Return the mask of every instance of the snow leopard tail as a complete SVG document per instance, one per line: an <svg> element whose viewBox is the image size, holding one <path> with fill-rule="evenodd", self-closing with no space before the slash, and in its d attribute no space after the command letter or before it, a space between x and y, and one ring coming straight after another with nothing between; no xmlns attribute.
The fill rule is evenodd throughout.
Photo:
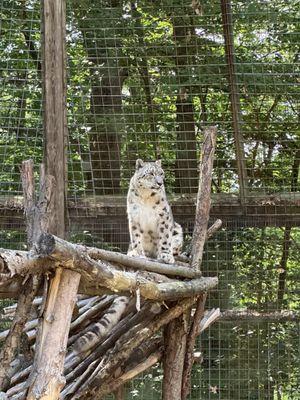
<svg viewBox="0 0 300 400"><path fill-rule="evenodd" d="M122 296L115 298L112 304L106 312L104 316L85 334L81 337L75 342L73 347L72 352L76 354L88 351L89 349L93 347L108 335L111 330L119 321L121 317L124 312L129 301L129 298Z"/></svg>

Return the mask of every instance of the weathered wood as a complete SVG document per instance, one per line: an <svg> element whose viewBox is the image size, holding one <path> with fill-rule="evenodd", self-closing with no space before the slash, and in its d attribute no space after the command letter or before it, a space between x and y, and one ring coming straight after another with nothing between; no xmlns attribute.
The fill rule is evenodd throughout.
<svg viewBox="0 0 300 400"><path fill-rule="evenodd" d="M9 382L11 375L10 365L13 360L17 350L20 344L21 335L26 321L28 317L28 312L31 306L34 297L38 287L40 283L39 277L29 277L21 292L18 300L18 304L15 316L10 328L7 332L7 337L4 346L1 348L0 357L1 362L0 367L0 386L1 390L5 390ZM3 335L2 331L0 335Z"/></svg>
<svg viewBox="0 0 300 400"><path fill-rule="evenodd" d="M157 350L149 356L143 361L138 364L117 378L106 384L101 386L101 390L102 396L104 396L115 391L115 390L124 385L128 381L133 379L140 374L146 371L160 361L162 357L162 350Z"/></svg>
<svg viewBox="0 0 300 400"><path fill-rule="evenodd" d="M23 277L29 274L35 274L47 271L52 268L53 264L52 260L42 259L38 259L33 257L32 253L26 251L12 250L0 249L0 266L1 270L5 273L8 285L10 282L10 278L14 277L15 275L19 275ZM4 290L6 282L3 278L1 284Z"/></svg>
<svg viewBox="0 0 300 400"><path fill-rule="evenodd" d="M296 322L300 322L300 313L295 311L287 310L268 312L259 312L252 310L226 310L220 314L219 321L220 323L225 322L229 322L231 321L235 323L265 323L263 322L273 323Z"/></svg>
<svg viewBox="0 0 300 400"><path fill-rule="evenodd" d="M126 307L128 303L128 299L124 297L116 297L113 301L110 307L102 317L97 321L102 327L101 333L98 329L97 339L96 337L97 342L103 341L109 334L113 327L117 325L121 318L123 313L125 312ZM88 340L83 343L81 341L81 337L73 344L72 351L70 355L72 357L73 354L85 353L95 346L95 339L92 343ZM109 318L106 316L109 315Z"/></svg>
<svg viewBox="0 0 300 400"><path fill-rule="evenodd" d="M190 382L192 368L194 361L194 348L197 337L199 333L199 324L203 317L206 298L206 292L198 297L196 305L196 310L192 320L190 328L187 336L186 343L186 349L184 362L184 366L182 374L181 399L181 400L185 400L189 394L191 381Z"/></svg>
<svg viewBox="0 0 300 400"><path fill-rule="evenodd" d="M67 342L68 334L72 313L76 299L76 295L79 279L74 280L72 275L63 273L63 269L58 269L56 276L51 282L49 291L51 295L48 299L43 318L43 331L38 343L41 352L37 353L31 374L30 379L33 383L28 394L28 399L44 398L47 399L57 399L60 391L65 382L62 373L63 365ZM56 334L53 334L53 329Z"/></svg>
<svg viewBox="0 0 300 400"><path fill-rule="evenodd" d="M95 314L100 313L112 302L112 300L109 295L108 298L103 299L103 301L95 305L97 306L91 306L90 309L86 310L86 312L78 316L78 318L73 321L72 322L70 326L70 331L75 329L87 318L93 317ZM36 337L37 330L35 329L38 323L38 320L33 320L26 324L25 327L24 331L25 331L29 341L33 341ZM1 333L0 335L0 342L1 340ZM69 344L69 338L68 340L68 346Z"/></svg>
<svg viewBox="0 0 300 400"><path fill-rule="evenodd" d="M83 246L78 246L49 234L42 234L35 246L37 253L51 258L63 266L80 272L84 278L90 281L98 282L99 286L105 287L114 292L126 293L135 291L139 289L142 297L153 300L162 300L175 299L192 296L214 287L217 283L217 278L201 278L183 282L179 281L172 281L165 283L156 283L146 278L140 273L125 272L114 268L110 265L100 261L96 261L87 256L83 251Z"/></svg>
<svg viewBox="0 0 300 400"><path fill-rule="evenodd" d="M120 365L128 358L132 351L149 338L163 326L175 318L179 317L185 310L191 306L194 301L194 298L189 298L180 302L174 307L166 311L147 324L147 327L136 332L136 329L133 336L131 331L121 337L112 350L107 353L86 382L84 383L73 397L73 399L97 400L102 397L101 388L104 383L109 379L111 375L116 369Z"/></svg>
<svg viewBox="0 0 300 400"><path fill-rule="evenodd" d="M181 395L182 380L187 337L189 322L189 312L185 312L184 314L170 322L166 327L164 331L164 356L163 363L164 371L162 391L162 399L167 400L180 399Z"/></svg>
<svg viewBox="0 0 300 400"><path fill-rule="evenodd" d="M222 221L219 219L217 219L213 224L213 225L208 228L207 231L206 236L206 240L207 240L212 237L215 233L222 225Z"/></svg>
<svg viewBox="0 0 300 400"><path fill-rule="evenodd" d="M34 172L33 168L34 166L32 160L22 161L22 165L20 170L23 190L24 198L24 209L26 217L26 224L27 240L28 248L31 248L33 244L33 240L34 230L36 205L35 196L35 189Z"/></svg>
<svg viewBox="0 0 300 400"><path fill-rule="evenodd" d="M37 327L38 323L38 319L34 319L24 324L23 331L26 332ZM7 336L9 332L9 329L8 329L1 332L0 333L0 342L4 340ZM30 284L29 286L31 286Z"/></svg>
<svg viewBox="0 0 300 400"><path fill-rule="evenodd" d="M1 349L0 356L0 389L5 390L13 373L13 371L10 365L15 355L17 350L20 346L22 332L26 323L33 300L41 283L41 278L39 275L35 276L28 275L26 280L23 284L21 289L15 314L11 325L6 337L5 342ZM36 220L35 215L35 187L33 165L32 160L22 162L21 174L24 197L24 206L27 223L27 243L29 248L31 248L33 243L34 238L35 224Z"/></svg>
<svg viewBox="0 0 300 400"><path fill-rule="evenodd" d="M209 218L211 199L211 193L212 172L216 142L217 131L216 127L206 128L201 155L200 173L199 180L199 186L196 209L195 222L192 240L192 248L191 252L192 256L191 265L192 269L200 269L205 241L209 237L221 226L222 222L218 219L208 230L207 227ZM184 358L184 364L182 372L181 400L186 400L190 390L190 386L191 372L194 360L194 347L196 339L199 333L198 326L203 316L206 297L206 292L197 297L196 310L192 318L191 324L186 342L186 350Z"/></svg>
<svg viewBox="0 0 300 400"><path fill-rule="evenodd" d="M116 342L120 337L137 326L140 329L147 326L150 320L158 314L159 314L161 308L158 303L151 303L147 302L142 306L141 310L133 315L129 314L113 328L108 338L103 341L103 343L98 343L93 352L86 357L81 354L74 357L65 364L65 370L64 370L67 382L71 381L78 376L87 368L90 363L103 356Z"/></svg>
<svg viewBox="0 0 300 400"><path fill-rule="evenodd" d="M217 220L208 231L207 229L209 218L211 199L211 192L212 174L217 132L216 127L205 128L204 135L204 141L202 146L199 181L194 229L193 233L191 255L192 255L191 266L193 269L200 270L202 259L205 240L217 230L221 225L221 221ZM203 315L206 298L206 294L204 293L198 297L196 305L196 311L192 319L188 335L186 337L186 349L184 357L184 364L182 370L181 395L180 393L181 400L186 400L190 389L190 384L191 372L193 364L194 345L199 332L198 327Z"/></svg>
<svg viewBox="0 0 300 400"><path fill-rule="evenodd" d="M201 320L199 326L199 334L203 332L206 329L214 322L220 318L221 313L219 308L215 309L214 307L213 309L206 313L205 314L203 318Z"/></svg>
<svg viewBox="0 0 300 400"><path fill-rule="evenodd" d="M66 123L66 94L65 71L65 0L43 0L42 5L42 51L44 114L44 151L45 175L53 178L56 187L48 193L49 199L47 207L47 219L43 227L45 231L51 232L61 237L65 236L66 206L66 138L67 134ZM45 309L42 316L36 344L34 363L29 380L30 384L27 396L28 400L45 399L57 399L60 391L64 384L64 379L62 375L65 354L67 343L68 333L80 278L80 274L73 271L58 268L55 273L55 277L50 282Z"/></svg>
<svg viewBox="0 0 300 400"><path fill-rule="evenodd" d="M204 138L201 151L201 158L199 180L199 187L197 196L197 200L195 222L192 240L192 254L191 267L195 270L200 270L202 259L203 250L206 238L211 200L211 188L213 164L217 132L217 127L207 127L204 131Z"/></svg>
<svg viewBox="0 0 300 400"><path fill-rule="evenodd" d="M193 350L194 342L187 346L187 340L195 340L195 337L188 337L190 318L190 309L185 314L165 328L165 339L164 344L165 348L164 361L164 371L162 396L163 400L180 399L182 395L186 396L190 371L192 364L190 360L193 356ZM204 245L207 238L207 227L209 219L209 215L211 199L211 190L212 172L217 131L217 127L207 127L204 131L204 138L201 151L200 172L199 177L195 221L192 240L191 259L190 265L192 270L200 271ZM212 234L219 226L221 222L217 221L208 234ZM195 320L195 325L199 322Z"/></svg>
<svg viewBox="0 0 300 400"><path fill-rule="evenodd" d="M117 400L124 400L125 398L125 389L124 385L121 384L114 392L113 390L114 399ZM111 393L111 392L112 391L108 392Z"/></svg>
<svg viewBox="0 0 300 400"><path fill-rule="evenodd" d="M15 313L17 307L17 303L14 304L10 306L4 307L3 311L4 315L10 315ZM39 306L42 302L42 298L40 297L35 297L32 303L32 306Z"/></svg>
<svg viewBox="0 0 300 400"><path fill-rule="evenodd" d="M223 221L223 226L230 230L245 227L295 227L300 226L300 193L278 193L270 195L266 195L259 192L251 192L242 208L239 197L233 194L223 193L212 193L212 204L210 213L212 220L219 218ZM126 198L122 196L97 196L92 198L86 197L75 201L69 200L68 212L71 226L75 229L86 230L93 232L95 228L95 220L101 220L105 227L104 239L108 242L120 247L120 240L128 244L129 236L127 227L126 204ZM25 220L23 210L23 197L8 197L0 198L0 229L7 230L11 228L25 230ZM169 200L176 221L185 226L191 226L194 221L196 196L192 195L185 196L169 196ZM115 228L118 223L120 227L120 235L116 235ZM127 250L127 246L122 249Z"/></svg>
<svg viewBox="0 0 300 400"><path fill-rule="evenodd" d="M153 272L170 276L175 276L187 278L195 278L201 275L196 271L191 270L190 268L176 265L171 265L159 263L155 261L147 259L143 259L136 257L130 257L124 254L101 249L93 248L87 248L86 251L91 258L103 260L111 262L139 270L143 270Z"/></svg>
<svg viewBox="0 0 300 400"><path fill-rule="evenodd" d="M70 327L70 331L76 328L77 327L86 319L92 318L95 314L97 314L102 311L103 311L111 305L116 297L117 296L105 296L104 298L98 301L95 305L91 304L87 304L88 307L71 323Z"/></svg>

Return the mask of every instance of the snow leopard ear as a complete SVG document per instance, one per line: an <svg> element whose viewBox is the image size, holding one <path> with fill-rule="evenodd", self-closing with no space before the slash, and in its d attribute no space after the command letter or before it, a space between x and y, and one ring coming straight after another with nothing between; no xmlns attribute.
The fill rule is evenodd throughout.
<svg viewBox="0 0 300 400"><path fill-rule="evenodd" d="M144 166L144 161L140 159L137 159L136 162L136 170L137 170Z"/></svg>
<svg viewBox="0 0 300 400"><path fill-rule="evenodd" d="M162 166L161 159L157 160L155 162L157 166L161 167Z"/></svg>

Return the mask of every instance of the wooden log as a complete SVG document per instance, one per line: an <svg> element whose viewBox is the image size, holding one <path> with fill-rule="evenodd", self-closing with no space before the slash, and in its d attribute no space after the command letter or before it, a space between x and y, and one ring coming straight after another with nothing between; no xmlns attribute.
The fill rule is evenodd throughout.
<svg viewBox="0 0 300 400"><path fill-rule="evenodd" d="M162 343L161 338L152 338L151 340L145 343L138 347L126 361L120 369L118 369L116 376L112 376L109 382L101 386L102 396L113 392L117 389L123 386L124 383L149 368L157 362L162 356ZM72 383L72 390L73 394L76 391L76 387ZM154 363L155 354L160 355ZM152 360L153 364L148 361ZM71 394L69 390L68 395ZM78 387L81 385L75 385Z"/></svg>
<svg viewBox="0 0 300 400"><path fill-rule="evenodd" d="M1 364L0 367L0 386L1 390L5 390L7 388L9 381L11 377L11 370L10 365L14 358L16 354L17 348L19 347L22 331L28 316L28 311L30 308L37 289L40 283L40 279L36 277L29 277L29 279L21 293L19 297L18 304L15 316L10 328L6 333L6 340L4 345L1 350L0 355Z"/></svg>
<svg viewBox="0 0 300 400"><path fill-rule="evenodd" d="M217 219L213 224L212 226L207 229L206 240L207 240L214 235L217 230L222 226L222 221L219 219Z"/></svg>
<svg viewBox="0 0 300 400"><path fill-rule="evenodd" d="M162 388L162 399L165 400L181 399L181 392L184 360L185 356L189 319L189 312L186 312L179 317L167 325L164 331L164 353L163 366L164 372Z"/></svg>
<svg viewBox="0 0 300 400"><path fill-rule="evenodd" d="M182 316L179 321L173 321L165 330L165 348L164 363L163 393L162 396L163 400L181 399L182 393L182 388L186 388L189 384L187 381L190 375L190 359L192 359L193 343L186 346L188 337L188 326L190 319L191 310L187 310L186 314ZM207 127L204 132L204 138L201 151L201 155L199 181L196 210L195 223L192 240L191 261L191 270L200 271L204 245L207 238L207 229L211 200L211 190L212 172L217 129L215 127ZM219 226L221 222L216 222L209 233L212 234ZM196 324L200 321L195 321ZM184 397L186 392L183 392Z"/></svg>
<svg viewBox="0 0 300 400"><path fill-rule="evenodd" d="M210 214L213 219L220 218L228 230L236 230L237 227L280 227L284 226L293 227L299 227L300 223L300 193L292 192L275 193L270 195L263 194L259 191L251 192L251 197L247 197L243 208L245 213L241 209L241 204L239 195L230 193L212 193L212 205ZM80 228L92 229L95 220L102 220L114 226L118 223L126 225L126 196L112 196L108 195L98 196L93 195L90 197L86 196L81 198L77 197L75 202L71 200L68 203L68 210L71 226ZM0 229L7 229L13 226L17 229L25 230L23 210L23 202L22 197L8 197L6 193L5 197L0 197ZM196 196L194 194L186 196L174 195L169 195L169 200L175 219L179 223L192 224L194 220ZM113 244L118 245L116 241L116 237L111 230L109 234ZM126 235L126 228L124 232Z"/></svg>
<svg viewBox="0 0 300 400"><path fill-rule="evenodd" d="M85 319L94 317L96 315L95 314L99 313L109 306L109 305L113 300L112 296L108 296L107 299L105 298L97 304L95 306L91 306L91 308L87 310L71 323L70 328L70 332L77 328ZM39 321L35 320L33 321L29 321L32 323L28 323L28 326L25 326L25 331L27 335L29 341L33 341L36 337L36 329L31 329L37 326L38 322ZM0 341L1 339L1 333L0 335ZM68 339L68 343L69 345L69 341Z"/></svg>
<svg viewBox="0 0 300 400"><path fill-rule="evenodd" d="M209 217L211 200L211 190L212 174L217 132L217 127L210 127L205 130L203 146L202 146L198 194L197 199L195 222L192 240L192 254L191 267L194 269L200 269L205 241L209 235L212 235L221 225L221 221L217 220L210 229L207 229ZM203 315L206 298L206 294L202 293L197 300L196 307L196 311L192 319L191 325L187 339L186 351L184 359L184 366L182 370L181 400L186 400L190 389L190 384L191 372L194 360L193 359L195 341L199 333L198 327Z"/></svg>
<svg viewBox="0 0 300 400"><path fill-rule="evenodd" d="M140 329L143 326L147 326L148 322L156 315L160 312L160 307L158 303L147 302L142 306L141 310L133 315L130 314L118 323L112 330L108 338L102 343L98 343L94 351L87 357L83 355L77 355L70 360L65 364L65 373L67 381L68 381L79 375L87 366L91 362L102 356L104 354L111 348L120 337L130 330L131 330L138 325Z"/></svg>
<svg viewBox="0 0 300 400"><path fill-rule="evenodd" d="M109 265L99 261L95 261L81 252L81 246L77 246L54 236L49 234L44 233L39 236L38 242L35 245L35 251L43 257L39 258L27 252L3 251L1 254L10 273L20 274L38 271L40 265L45 270L61 266L78 272L93 286L100 292L104 287L111 291L123 293L127 293L140 289L142 296L149 299L158 300L172 299L190 295L199 291L206 290L206 286L211 287L215 285L215 278L205 278L195 279L187 282L171 281L162 275L146 272L135 273L118 270ZM169 283L155 284L153 280Z"/></svg>
<svg viewBox="0 0 300 400"><path fill-rule="evenodd" d="M13 314L16 310L17 306L17 303L14 304L10 306L4 307L3 311L4 315L9 315ZM39 306L42 302L42 298L40 297L35 297L35 298L32 303L32 306Z"/></svg>
<svg viewBox="0 0 300 400"><path fill-rule="evenodd" d="M113 328L109 336L102 344L98 344L94 351L77 366L74 369L74 359L77 363L76 357L72 359L73 363L65 366L65 374L70 371L66 376L67 382L70 382L62 392L60 397L63 399L76 391L86 379L86 375L83 375L86 370L89 369L89 374L91 374L100 361L102 356L108 352L122 335L127 334L128 331L134 332L145 328L153 317L159 313L161 307L156 303L145 303L142 307L140 311L133 316L129 315L119 322L119 324ZM78 356L82 359L82 355Z"/></svg>
<svg viewBox="0 0 300 400"><path fill-rule="evenodd" d="M194 348L197 337L199 333L199 322L203 319L204 309L206 298L206 293L199 295L196 305L196 310L192 320L188 335L186 341L186 351L184 359L184 366L182 374L181 399L184 400L186 399L190 390L190 383L192 367L194 362Z"/></svg>
<svg viewBox="0 0 300 400"><path fill-rule="evenodd" d="M175 307L167 310L150 322L146 327L137 332L135 330L133 336L131 330L118 341L112 350L107 353L86 382L85 381L71 399L83 399L87 400L91 399L96 400L101 399L102 395L101 390L102 387L119 365L120 365L129 357L133 350L146 340L148 339L163 326L167 324L173 319L178 317L190 307L196 299L192 298L188 298L179 302Z"/></svg>
<svg viewBox="0 0 300 400"><path fill-rule="evenodd" d="M211 190L212 174L217 132L217 127L207 127L204 132L204 138L202 146L199 181L196 210L195 223L192 240L192 256L191 267L196 270L200 270L200 266L202 261L202 257L205 240L206 240L207 230L211 200Z"/></svg>
<svg viewBox="0 0 300 400"><path fill-rule="evenodd" d="M121 384L113 393L114 397L115 400L124 400L125 398L125 389L124 385Z"/></svg>
<svg viewBox="0 0 300 400"><path fill-rule="evenodd" d="M161 360L163 354L162 350L157 350L146 359L135 366L117 378L108 383L101 386L101 395L102 397L117 390L118 388L123 386L127 382L133 379L153 366Z"/></svg>
<svg viewBox="0 0 300 400"><path fill-rule="evenodd" d="M95 314L97 314L102 311L103 311L110 306L116 297L117 296L106 296L103 298L94 305L92 304L88 304L89 307L85 309L85 311L81 314L73 321L72 322L70 326L70 331L74 330L76 327L80 326L82 322L86 319L92 318Z"/></svg>
<svg viewBox="0 0 300 400"><path fill-rule="evenodd" d="M104 315L97 321L98 327L97 334L95 338L94 336L92 342L86 338L80 338L75 342L70 355L72 358L72 354L85 353L89 350L94 347L96 343L100 342L108 336L113 327L117 325L123 314L124 313L129 300L125 297L116 297L113 301L110 307ZM96 330L92 330L89 334L93 334ZM109 315L109 318L106 316Z"/></svg>
<svg viewBox="0 0 300 400"><path fill-rule="evenodd" d="M114 268L110 265L100 261L96 261L87 256L81 251L81 247L70 243L53 235L43 233L40 237L35 247L38 255L49 257L63 266L80 272L87 281L96 282L112 291L122 293L133 292L139 289L142 296L147 299L156 300L164 300L188 297L195 294L199 294L216 286L217 282L217 278L200 278L185 282L177 281L172 281L165 283L155 283L143 277L142 273L125 272ZM164 280L163 275L160 279Z"/></svg>
<svg viewBox="0 0 300 400"><path fill-rule="evenodd" d="M3 292L5 292L6 281L8 286L12 284L16 283L16 288L13 292L20 290L20 286L16 281L14 282L10 279L16 275L20 275L23 277L28 274L35 274L48 271L49 269L53 268L53 262L47 259L38 259L32 256L32 253L25 251L12 250L0 249L0 265L7 276L6 280L2 280L1 284Z"/></svg>
<svg viewBox="0 0 300 400"><path fill-rule="evenodd" d="M66 139L67 135L66 110L65 54L65 0L43 0L42 5L42 50L44 113L44 155L46 176L52 176L56 187L49 194L48 210L45 230L64 238L65 232L66 210L66 172L67 168L66 157ZM80 274L73 271L58 268L55 273L55 277L51 280L45 308L37 339L34 364L30 376L30 386L27 396L28 400L45 399L57 399L64 382L62 373L67 342L68 333L80 278Z"/></svg>
<svg viewBox="0 0 300 400"><path fill-rule="evenodd" d="M195 278L201 275L196 271L191 270L190 268L171 264L173 265L164 264L148 259L144 259L136 257L131 257L124 254L101 249L93 248L89 248L85 247L82 251L86 251L91 258L103 260L118 264L141 271L146 270L144 271L154 272L165 275L170 276L175 276L185 278Z"/></svg>
<svg viewBox="0 0 300 400"><path fill-rule="evenodd" d="M5 342L1 349L0 356L0 389L5 390L13 373L13 371L10 366L11 362L12 362L17 350L20 346L21 336L34 298L39 288L41 282L41 278L39 275L35 276L28 275L26 281L22 286L18 300L18 302L13 320L9 330L6 336ZM32 160L22 162L21 173L24 198L24 207L27 223L27 243L29 248L32 247L34 236L34 232L39 233L35 225L39 222L36 218L35 213L36 204L35 203L35 188L33 166ZM40 197L44 198L44 193L40 193Z"/></svg>
<svg viewBox="0 0 300 400"><path fill-rule="evenodd" d="M214 322L220 318L220 310L219 308L215 309L213 307L213 309L206 313L205 314L201 320L199 326L199 334L203 332L206 329Z"/></svg>
<svg viewBox="0 0 300 400"><path fill-rule="evenodd" d="M33 329L34 328L36 328L38 324L38 319L34 319L32 320L27 322L24 326L22 330L24 332L26 332ZM5 340L9 333L9 329L6 330L1 332L0 333L0 342Z"/></svg>
<svg viewBox="0 0 300 400"><path fill-rule="evenodd" d="M74 280L73 276L69 274L62 274L62 269L57 269L56 278L52 280L49 292L51 293L45 311L43 321L43 330L38 345L35 361L31 372L30 381L32 378L32 384L28 395L28 399L35 399L39 398L48 399L57 399L60 391L65 381L62 375L63 362L65 355L69 328L77 290L79 279ZM53 334L53 328L57 334Z"/></svg>
<svg viewBox="0 0 300 400"><path fill-rule="evenodd" d="M161 338L153 338L151 344L148 344L148 349L151 351L141 351L141 353L136 354L136 350L134 353L134 357L130 357L126 362L125 370L120 376L101 386L101 392L103 396L113 392L115 390L120 386L124 385L127 381L131 380L137 376L141 373L147 370L153 366L162 359L163 351ZM220 315L219 309L207 313L206 318L203 318L204 322L203 324L201 320L201 325L194 330L197 335L202 332L209 327L211 323L215 321ZM201 363L203 359L202 354L198 352L194 352L192 358L194 363ZM135 362L131 362L133 358Z"/></svg>
<svg viewBox="0 0 300 400"><path fill-rule="evenodd" d="M11 381L13 385L14 385L24 379L28 376L32 368L32 366L29 366L23 370L18 372L12 377ZM99 302L101 303L101 310L104 307L108 306L112 301L114 297L114 295L111 299L111 296L106 304L104 304L103 302ZM30 321L31 325L34 322L35 325L37 321ZM77 324L78 323L74 324L73 328L77 328ZM86 314L86 317L90 317L90 314ZM94 314L94 311L91 312ZM75 322L76 320L72 321ZM104 300L106 299L101 299ZM73 364L72 367L74 366Z"/></svg>
<svg viewBox="0 0 300 400"><path fill-rule="evenodd" d="M276 311L270 312L259 312L252 310L226 310L220 314L219 322L223 322L246 323L275 323L296 322L300 322L300 313L295 311L287 310Z"/></svg>

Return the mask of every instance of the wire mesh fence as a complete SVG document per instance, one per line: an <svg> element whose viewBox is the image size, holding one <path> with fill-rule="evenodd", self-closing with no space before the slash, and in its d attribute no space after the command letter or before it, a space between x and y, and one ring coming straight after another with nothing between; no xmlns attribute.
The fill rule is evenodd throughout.
<svg viewBox="0 0 300 400"><path fill-rule="evenodd" d="M194 198L198 185L198 162L204 126L218 125L218 140L214 167L212 220L217 215L224 221L223 228L206 248L203 270L206 276L219 275L219 288L210 294L207 306L230 310L251 310L269 314L269 321L219 321L203 335L199 344L204 359L193 368L191 399L268 399L281 400L300 399L299 368L299 321L272 321L272 312L279 310L299 311L299 282L300 210L299 175L300 153L299 118L299 32L298 28L299 6L298 1L213 1L209 2L178 0L125 2L118 0L67 0L67 37L68 187L71 241L126 251L129 239L126 215L125 196L136 159L154 160L161 157L166 174L166 188L174 204L174 216L183 225L187 249L192 232L194 213ZM0 46L1 55L0 160L0 192L1 200L0 229L1 247L23 249L26 241L20 196L21 192L19 169L21 161L30 157L38 166L43 156L40 1L36 0L14 1L0 0L1 25ZM127 386L127 398L160 399L161 373L159 366Z"/></svg>

